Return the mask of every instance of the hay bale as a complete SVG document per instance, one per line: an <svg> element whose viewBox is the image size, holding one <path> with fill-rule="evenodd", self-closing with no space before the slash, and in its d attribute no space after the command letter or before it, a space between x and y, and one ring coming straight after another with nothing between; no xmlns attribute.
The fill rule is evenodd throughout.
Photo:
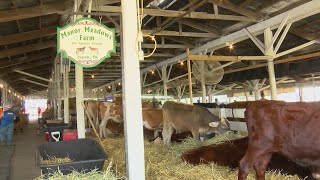
<svg viewBox="0 0 320 180"><path fill-rule="evenodd" d="M35 180L115 180L124 179L120 177L117 177L113 172L111 166L112 168L112 163L110 163L106 165L106 169L104 171L100 172L96 170L93 170L87 173L73 171L71 174L65 175L58 171L52 174L49 174L49 177L46 177L45 175L35 178Z"/></svg>
<svg viewBox="0 0 320 180"><path fill-rule="evenodd" d="M206 180L220 180L237 179L237 170L232 170L227 167L220 166L213 164L206 165L206 164L196 166L186 163L180 158L183 153L190 150L204 145L217 144L230 140L238 138L238 135L232 133L228 133L216 137L205 142L197 141L191 138L186 139L183 143L179 144L173 143L170 149L160 144L156 144L152 142L145 141L145 151L146 173L146 179L149 180L197 180L201 179ZM103 145L107 150L110 157L113 161L116 174L119 175L124 176L126 171L125 168L125 163L124 138L109 138L103 141ZM296 176L287 176L283 175L279 172L269 172L266 173L266 179L278 180L289 179L300 179ZM253 171L247 178L251 180L256 179Z"/></svg>

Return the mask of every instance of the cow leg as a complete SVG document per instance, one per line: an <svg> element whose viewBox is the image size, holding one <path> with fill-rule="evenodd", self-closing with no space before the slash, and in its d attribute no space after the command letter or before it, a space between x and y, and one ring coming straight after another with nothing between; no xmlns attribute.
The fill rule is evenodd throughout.
<svg viewBox="0 0 320 180"><path fill-rule="evenodd" d="M272 156L272 153L268 153L266 154L261 156L255 164L254 166L256 173L257 180L265 180L265 172L269 163L270 160Z"/></svg>
<svg viewBox="0 0 320 180"><path fill-rule="evenodd" d="M99 127L100 136L101 138L106 137L106 124L108 123L109 117L104 117L102 121L101 122L100 126Z"/></svg>
<svg viewBox="0 0 320 180"><path fill-rule="evenodd" d="M311 167L310 169L312 173L312 177L317 180L320 180L320 168L315 167Z"/></svg>
<svg viewBox="0 0 320 180"><path fill-rule="evenodd" d="M167 125L167 127L164 127L162 132L163 140L164 144L168 146L170 146L171 138L172 134L174 130L173 126L171 125Z"/></svg>
<svg viewBox="0 0 320 180"><path fill-rule="evenodd" d="M249 146L244 157L240 160L239 165L238 180L245 180L247 176L252 169L256 163L256 162L261 156L261 155L265 154L265 152L252 146L251 147L249 142Z"/></svg>
<svg viewBox="0 0 320 180"><path fill-rule="evenodd" d="M198 130L192 130L191 132L192 134L194 139L199 140L199 134Z"/></svg>
<svg viewBox="0 0 320 180"><path fill-rule="evenodd" d="M154 130L154 138L155 138L159 137L159 133L160 131L161 130L158 129Z"/></svg>

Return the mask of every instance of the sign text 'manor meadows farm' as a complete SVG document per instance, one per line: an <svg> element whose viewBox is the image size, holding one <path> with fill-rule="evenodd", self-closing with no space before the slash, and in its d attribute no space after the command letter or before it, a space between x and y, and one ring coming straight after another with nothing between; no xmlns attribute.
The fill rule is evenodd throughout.
<svg viewBox="0 0 320 180"><path fill-rule="evenodd" d="M79 40L90 40L94 41L95 40L95 36L85 36L81 34L81 30L81 28L77 29L73 29L75 30L61 32L61 34L60 34L62 39L69 36L69 35L73 35L79 33L80 33L79 38ZM103 31L100 29L95 29L90 27L84 26L84 28L82 30L84 30L84 32L87 32L99 34L106 37L107 38L111 39L112 37L112 36L109 32Z"/></svg>
<svg viewBox="0 0 320 180"><path fill-rule="evenodd" d="M81 18L74 22L65 26L62 28L58 28L57 37L58 35L58 52L63 53L65 57L74 62L84 67L95 67L105 59L110 57L110 53L116 53L116 49L115 30L107 27L104 25L99 23L92 19L88 18Z"/></svg>

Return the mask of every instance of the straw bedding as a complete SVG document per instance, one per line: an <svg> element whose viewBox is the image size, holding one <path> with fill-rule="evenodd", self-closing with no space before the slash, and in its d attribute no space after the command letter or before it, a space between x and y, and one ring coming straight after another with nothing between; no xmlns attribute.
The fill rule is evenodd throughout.
<svg viewBox="0 0 320 180"><path fill-rule="evenodd" d="M237 179L237 170L232 170L228 167L224 167L213 164L207 165L200 165L196 166L185 163L181 158L182 154L187 151L204 145L217 144L230 140L238 138L239 136L232 133L228 133L216 137L203 143L202 143L191 138L186 139L182 144L172 144L171 148L167 148L160 144L156 144L152 142L145 141L145 152L146 174L146 180L220 180ZM114 163L114 170L118 176L124 176L125 174L124 138L108 138L103 141L104 146L108 152L108 155ZM283 175L279 172L266 172L266 179L277 180L282 180L289 179L291 180L300 179L296 176L291 176ZM254 171L249 175L248 179L255 179Z"/></svg>
<svg viewBox="0 0 320 180"><path fill-rule="evenodd" d="M186 163L181 159L181 155L185 152L198 147L206 145L224 143L222 142L239 138L239 136L232 133L226 133L228 134L220 135L203 143L190 138L186 139L184 142L179 144L173 143L170 148L165 147L161 144L145 141L145 150L146 180L230 180L237 179L237 170L233 170L227 167L218 166L214 164L206 165L205 164L196 166ZM121 177L125 177L125 160L124 141L123 137L118 137L114 138L106 138L102 143L108 153L109 158L106 162L102 172L93 171L89 173L74 172L64 177L61 173L57 172L49 177L49 180L83 180L87 179L98 180L121 180L126 178L119 178ZM299 176L290 176L281 174L281 172L266 172L266 179L271 180L298 180ZM256 179L253 171L248 177L249 180ZM45 179L45 177L41 176L35 180L40 180Z"/></svg>

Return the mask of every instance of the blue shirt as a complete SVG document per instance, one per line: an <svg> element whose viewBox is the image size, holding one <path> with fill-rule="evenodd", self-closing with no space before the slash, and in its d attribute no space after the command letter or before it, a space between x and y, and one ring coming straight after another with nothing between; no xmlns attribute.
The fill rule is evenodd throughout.
<svg viewBox="0 0 320 180"><path fill-rule="evenodd" d="M11 110L8 110L3 112L4 113L2 119L1 118L1 123L0 127L2 128L6 127L10 124L14 122L14 114Z"/></svg>

